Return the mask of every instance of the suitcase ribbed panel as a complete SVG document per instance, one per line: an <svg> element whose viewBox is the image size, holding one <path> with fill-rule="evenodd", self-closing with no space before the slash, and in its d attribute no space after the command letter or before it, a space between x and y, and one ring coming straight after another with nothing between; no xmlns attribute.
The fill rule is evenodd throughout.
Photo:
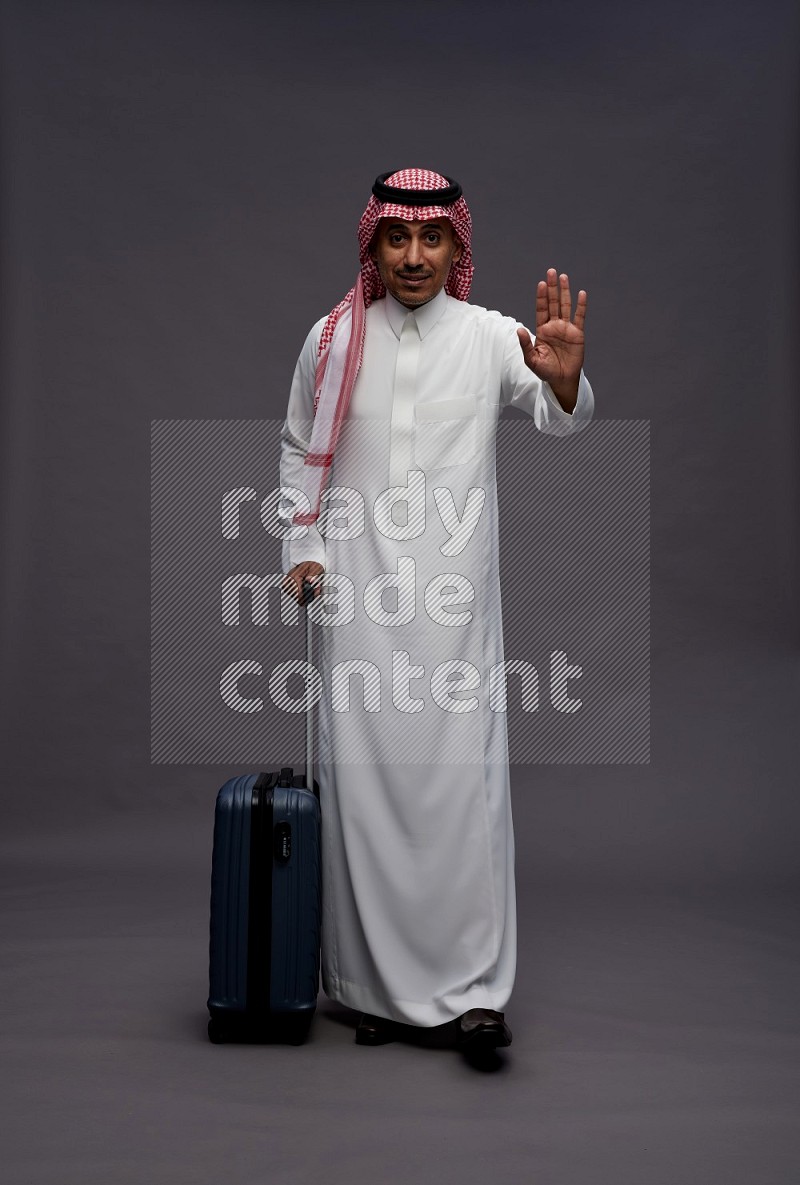
<svg viewBox="0 0 800 1185"><path fill-rule="evenodd" d="M286 821L291 827L292 841L291 856L288 862L274 861L272 882L273 914L270 1003L271 1010L276 1013L299 1012L315 1009L319 985L319 964L321 909L320 860L320 809L318 800L310 790L275 786L273 802L273 828Z"/></svg>
<svg viewBox="0 0 800 1185"><path fill-rule="evenodd" d="M247 978L251 809L252 788L257 775L248 775L231 779L223 785L218 794L216 803L212 865L210 922L210 985L209 1006L243 1012L247 1002Z"/></svg>

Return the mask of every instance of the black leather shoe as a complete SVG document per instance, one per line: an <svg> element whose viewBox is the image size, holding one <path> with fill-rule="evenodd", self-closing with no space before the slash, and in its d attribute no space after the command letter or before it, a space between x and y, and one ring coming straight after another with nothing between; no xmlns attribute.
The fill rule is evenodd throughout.
<svg viewBox="0 0 800 1185"><path fill-rule="evenodd" d="M394 1022L388 1019L368 1014L362 1014L357 1025L355 1039L356 1044L374 1046L382 1045L391 1042L396 1038Z"/></svg>
<svg viewBox="0 0 800 1185"><path fill-rule="evenodd" d="M512 1039L512 1034L504 1020L504 1014L493 1010L477 1008L470 1010L456 1020L456 1044L465 1052L480 1052L510 1046Z"/></svg>

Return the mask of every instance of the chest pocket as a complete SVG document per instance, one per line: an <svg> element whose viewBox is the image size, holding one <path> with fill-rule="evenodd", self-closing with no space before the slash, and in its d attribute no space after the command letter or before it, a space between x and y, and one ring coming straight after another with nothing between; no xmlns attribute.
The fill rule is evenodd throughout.
<svg viewBox="0 0 800 1185"><path fill-rule="evenodd" d="M414 454L415 463L425 471L462 465L473 459L478 449L477 399L473 395L457 398L417 404L415 409Z"/></svg>

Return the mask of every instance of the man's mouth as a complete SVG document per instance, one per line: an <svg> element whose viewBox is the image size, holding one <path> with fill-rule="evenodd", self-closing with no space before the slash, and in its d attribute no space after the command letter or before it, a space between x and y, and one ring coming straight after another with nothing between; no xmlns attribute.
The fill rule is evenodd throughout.
<svg viewBox="0 0 800 1185"><path fill-rule="evenodd" d="M418 284L424 282L430 278L430 276L414 274L410 275L400 273L400 279L404 282L414 284Z"/></svg>

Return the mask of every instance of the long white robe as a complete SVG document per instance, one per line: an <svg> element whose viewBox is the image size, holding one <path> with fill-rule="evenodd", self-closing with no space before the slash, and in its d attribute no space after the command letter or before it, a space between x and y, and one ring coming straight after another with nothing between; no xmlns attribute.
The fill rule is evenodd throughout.
<svg viewBox="0 0 800 1185"><path fill-rule="evenodd" d="M494 444L498 412L508 403L527 411L541 431L565 436L586 424L593 414L593 392L582 374L576 408L570 416L524 364L513 318L456 300L442 293L412 314L389 295L368 308L364 358L336 450L326 521L283 543L283 570L307 559L349 579L315 604L323 694L319 704L320 782L323 819L323 988L328 996L356 1009L420 1026L436 1026L476 1006L503 1010L512 990L516 961L514 858L505 714L490 703L491 670L503 661ZM307 337L296 368L282 438L281 486L297 488L311 433L314 376L322 318ZM412 508L374 513L385 489L412 485ZM402 591L382 593L379 579L365 605L365 589L374 578L403 571ZM333 694L333 667L348 660L365 673L338 680L338 699ZM453 512L474 528L458 535ZM424 517L420 517L420 475L424 475Z"/></svg>

